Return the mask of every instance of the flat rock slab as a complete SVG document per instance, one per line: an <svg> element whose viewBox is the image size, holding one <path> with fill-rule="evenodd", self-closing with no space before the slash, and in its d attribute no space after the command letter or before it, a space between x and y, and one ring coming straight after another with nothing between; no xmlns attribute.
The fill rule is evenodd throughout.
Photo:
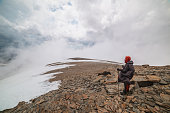
<svg viewBox="0 0 170 113"><path fill-rule="evenodd" d="M131 81L140 82L160 82L161 80L161 78L157 76L153 75L147 75L145 76L134 76Z"/></svg>

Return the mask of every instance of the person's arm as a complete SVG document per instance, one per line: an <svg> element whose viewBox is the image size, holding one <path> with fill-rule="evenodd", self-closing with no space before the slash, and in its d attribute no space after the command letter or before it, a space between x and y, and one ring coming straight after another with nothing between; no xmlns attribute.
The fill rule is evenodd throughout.
<svg viewBox="0 0 170 113"><path fill-rule="evenodd" d="M122 65L123 69L119 69L119 67L117 70L122 72L125 73L129 70L129 67L126 63L125 66L123 66Z"/></svg>

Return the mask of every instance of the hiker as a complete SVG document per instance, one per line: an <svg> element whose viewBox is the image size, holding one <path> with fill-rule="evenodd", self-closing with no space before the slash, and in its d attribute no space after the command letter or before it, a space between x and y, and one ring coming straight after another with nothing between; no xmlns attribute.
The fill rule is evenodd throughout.
<svg viewBox="0 0 170 113"><path fill-rule="evenodd" d="M131 80L134 74L135 70L133 65L133 61L132 61L130 56L126 56L125 59L125 64L126 62L125 66L121 66L124 68L123 69L119 69L119 68L116 70L120 71L118 78L118 82L120 82L124 83L124 88L123 92L120 93L123 95L124 95L128 93L129 91L130 84L130 80Z"/></svg>

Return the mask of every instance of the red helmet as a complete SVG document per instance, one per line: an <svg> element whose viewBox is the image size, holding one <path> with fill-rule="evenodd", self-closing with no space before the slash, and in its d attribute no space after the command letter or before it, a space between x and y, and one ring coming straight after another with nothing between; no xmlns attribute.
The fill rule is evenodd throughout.
<svg viewBox="0 0 170 113"><path fill-rule="evenodd" d="M125 59L125 63L126 63L131 60L131 57L130 56L126 56Z"/></svg>

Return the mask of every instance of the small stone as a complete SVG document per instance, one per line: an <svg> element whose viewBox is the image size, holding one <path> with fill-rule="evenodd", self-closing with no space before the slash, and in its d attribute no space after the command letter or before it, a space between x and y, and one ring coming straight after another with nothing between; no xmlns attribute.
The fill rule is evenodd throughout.
<svg viewBox="0 0 170 113"><path fill-rule="evenodd" d="M100 80L100 82L102 85L105 81L106 80Z"/></svg>
<svg viewBox="0 0 170 113"><path fill-rule="evenodd" d="M124 103L121 105L122 109L125 109L126 108L126 104Z"/></svg>
<svg viewBox="0 0 170 113"><path fill-rule="evenodd" d="M149 64L145 64L143 65L141 66L145 68L149 67Z"/></svg>
<svg viewBox="0 0 170 113"><path fill-rule="evenodd" d="M98 113L94 110L90 111L92 112L88 112L91 113Z"/></svg>
<svg viewBox="0 0 170 113"><path fill-rule="evenodd" d="M150 101L146 101L145 99L145 103L153 107L155 106L155 103Z"/></svg>
<svg viewBox="0 0 170 113"><path fill-rule="evenodd" d="M73 101L70 105L70 109L71 108L75 109L77 107L75 103Z"/></svg>
<svg viewBox="0 0 170 113"><path fill-rule="evenodd" d="M149 106L148 104L147 107L149 111L150 112L154 113L154 108Z"/></svg>
<svg viewBox="0 0 170 113"><path fill-rule="evenodd" d="M83 93L82 98L85 99L83 100L88 99L88 95L84 94Z"/></svg>
<svg viewBox="0 0 170 113"><path fill-rule="evenodd" d="M147 98L152 99L152 96L146 96Z"/></svg>
<svg viewBox="0 0 170 113"><path fill-rule="evenodd" d="M122 109L119 109L119 113L122 113Z"/></svg>
<svg viewBox="0 0 170 113"><path fill-rule="evenodd" d="M40 104L44 102L44 101L45 100L41 99L37 102L36 103L36 104Z"/></svg>
<svg viewBox="0 0 170 113"><path fill-rule="evenodd" d="M96 100L96 96L93 94L91 94L89 98L89 99L93 100Z"/></svg>
<svg viewBox="0 0 170 113"><path fill-rule="evenodd" d="M79 88L75 90L75 92L79 92L84 91L84 88Z"/></svg>
<svg viewBox="0 0 170 113"><path fill-rule="evenodd" d="M108 78L112 78L113 76L109 74L107 76Z"/></svg>
<svg viewBox="0 0 170 113"><path fill-rule="evenodd" d="M101 80L103 77L102 76L98 76L94 81L93 79L93 82L97 82Z"/></svg>
<svg viewBox="0 0 170 113"><path fill-rule="evenodd" d="M135 98L131 100L133 101L131 102L135 102L137 99Z"/></svg>
<svg viewBox="0 0 170 113"><path fill-rule="evenodd" d="M155 106L154 108L157 112L158 111L160 110L159 106Z"/></svg>
<svg viewBox="0 0 170 113"><path fill-rule="evenodd" d="M109 112L105 109L100 107L97 107L98 111L98 113L107 113Z"/></svg>
<svg viewBox="0 0 170 113"><path fill-rule="evenodd" d="M130 100L131 102L134 97L135 96L133 96L127 96L126 103L127 101L129 104Z"/></svg>
<svg viewBox="0 0 170 113"><path fill-rule="evenodd" d="M164 91L166 92L166 93L170 95L170 89L168 89Z"/></svg>
<svg viewBox="0 0 170 113"><path fill-rule="evenodd" d="M133 107L132 104L129 104L129 107L132 108Z"/></svg>
<svg viewBox="0 0 170 113"><path fill-rule="evenodd" d="M19 102L17 106L21 106L25 104L27 102L23 101L20 101L22 102Z"/></svg>
<svg viewBox="0 0 170 113"><path fill-rule="evenodd" d="M149 111L149 110L143 107L140 107L139 105L139 110L144 112L144 113Z"/></svg>
<svg viewBox="0 0 170 113"><path fill-rule="evenodd" d="M140 112L139 109L133 107L133 111L136 113L139 113Z"/></svg>
<svg viewBox="0 0 170 113"><path fill-rule="evenodd" d="M112 84L117 83L116 79L114 82L114 80L112 81L106 81L105 84Z"/></svg>
<svg viewBox="0 0 170 113"><path fill-rule="evenodd" d="M155 95L153 95L153 99L158 102L162 102L161 98L159 96Z"/></svg>
<svg viewBox="0 0 170 113"><path fill-rule="evenodd" d="M117 94L118 92L117 85L106 85L105 87L108 94Z"/></svg>
<svg viewBox="0 0 170 113"><path fill-rule="evenodd" d="M146 93L151 91L152 90L146 87L144 87L140 89L142 90L142 91Z"/></svg>

